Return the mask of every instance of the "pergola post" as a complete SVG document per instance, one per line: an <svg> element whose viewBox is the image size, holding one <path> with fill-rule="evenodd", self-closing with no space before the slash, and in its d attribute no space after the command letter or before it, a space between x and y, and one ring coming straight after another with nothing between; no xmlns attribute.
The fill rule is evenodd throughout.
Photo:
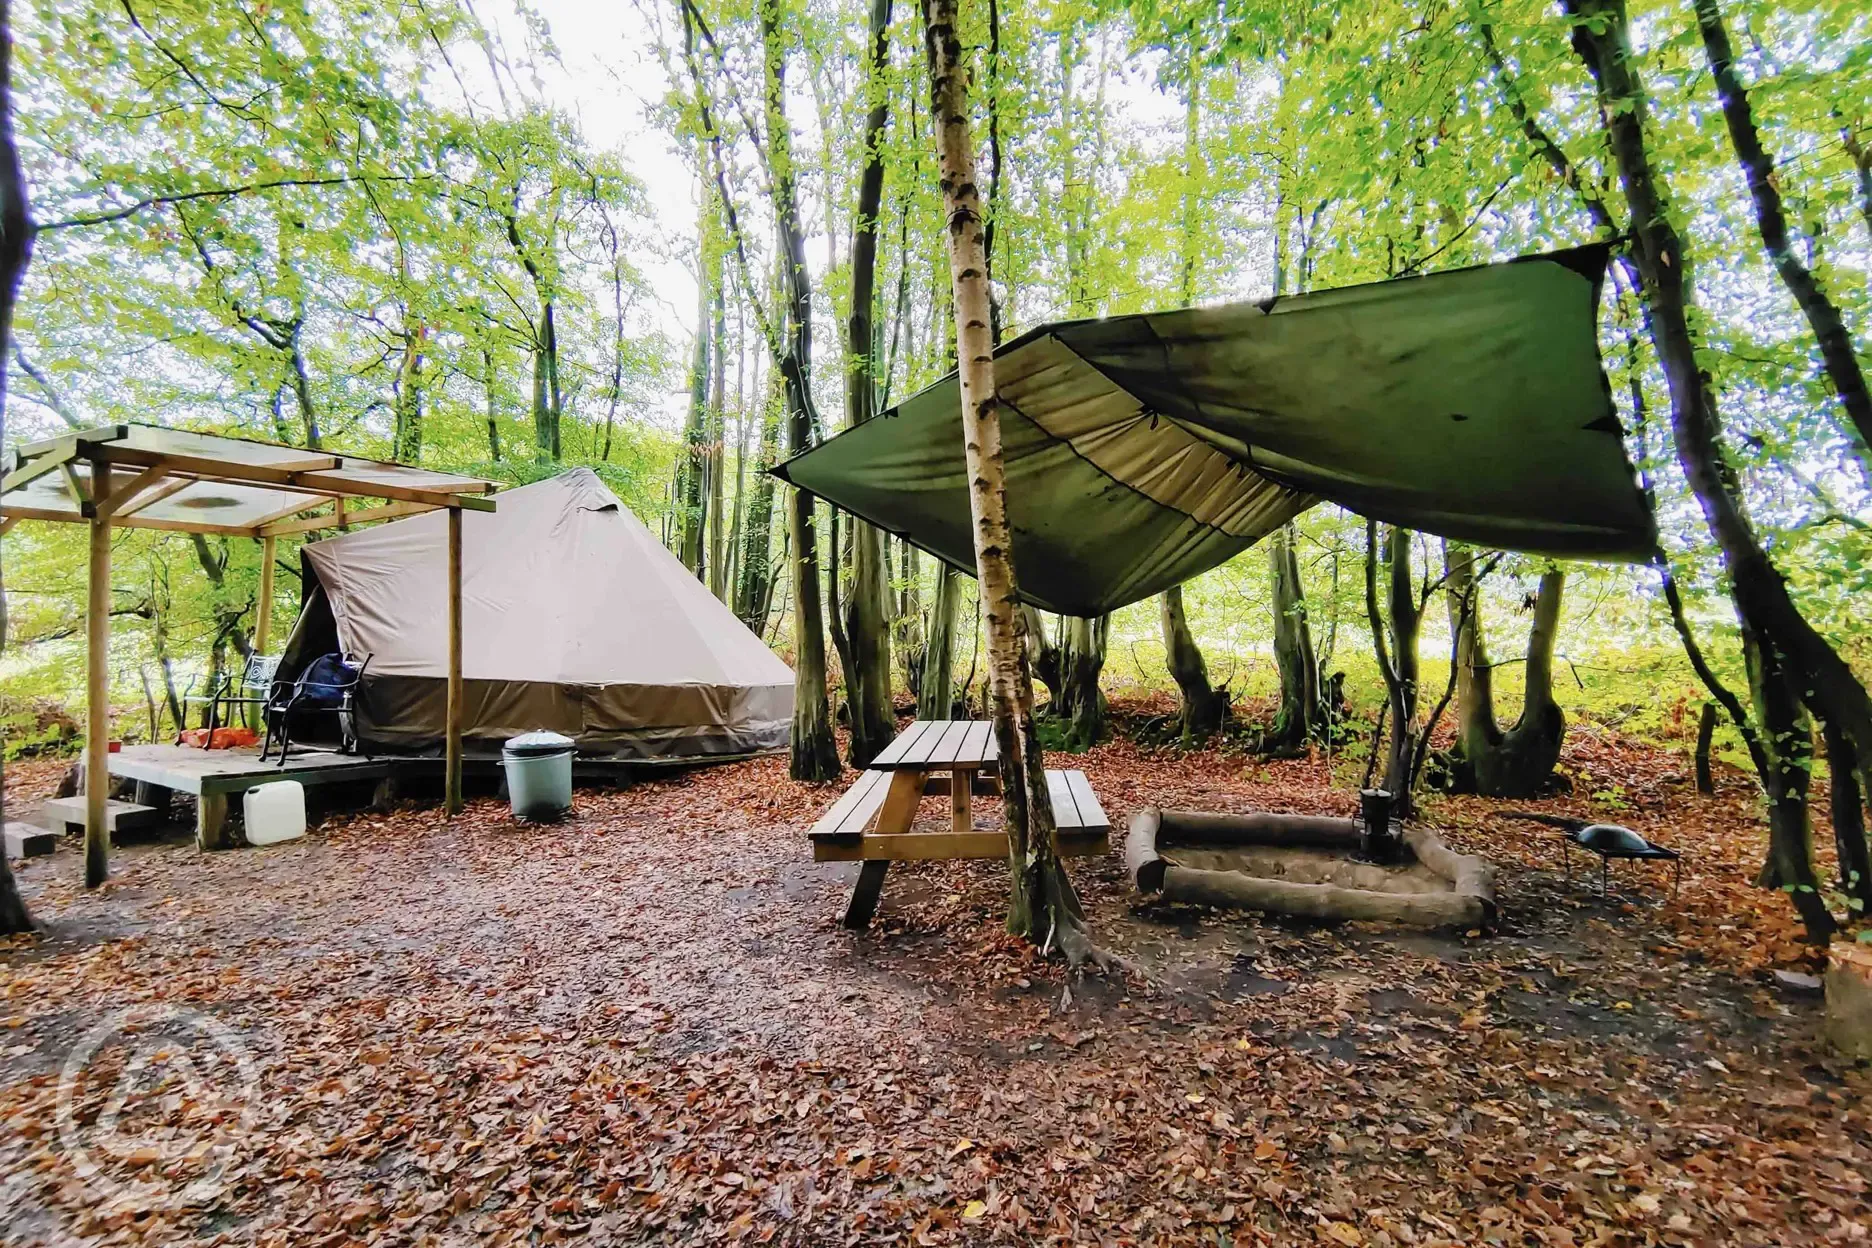
<svg viewBox="0 0 1872 1248"><path fill-rule="evenodd" d="M109 512L100 510L110 497L112 477L109 465L93 461L91 476L88 576L86 700L85 794L86 798L85 879L87 889L99 887L108 876L109 840L107 817L109 788L108 750L110 723L108 663L111 592L111 528Z"/></svg>
<svg viewBox="0 0 1872 1248"><path fill-rule="evenodd" d="M462 737L463 710L462 649L462 508L451 506L448 510L448 665L445 740L445 808L448 815L456 815L463 809L462 772L463 768Z"/></svg>
<svg viewBox="0 0 1872 1248"><path fill-rule="evenodd" d="M268 649L274 587L274 569L276 553L276 536L264 536L262 540L262 564L258 600L258 612L255 629L253 648L256 654L265 655Z"/></svg>

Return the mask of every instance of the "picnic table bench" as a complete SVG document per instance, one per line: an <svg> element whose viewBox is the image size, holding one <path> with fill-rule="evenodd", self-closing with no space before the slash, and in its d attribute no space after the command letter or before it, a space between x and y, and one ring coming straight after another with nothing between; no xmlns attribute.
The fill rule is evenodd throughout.
<svg viewBox="0 0 1872 1248"><path fill-rule="evenodd" d="M999 754L991 723L983 721L915 721L902 731L809 831L815 861L857 861L863 864L843 921L847 927L863 929L873 917L890 861L1006 858L1009 851L1005 829L977 830L973 825L971 794L997 795L1000 791ZM1046 774L1056 820L1059 852L1066 857L1106 852L1111 824L1081 770L1048 770ZM950 830L917 832L912 827L922 797L943 794L951 798Z"/></svg>

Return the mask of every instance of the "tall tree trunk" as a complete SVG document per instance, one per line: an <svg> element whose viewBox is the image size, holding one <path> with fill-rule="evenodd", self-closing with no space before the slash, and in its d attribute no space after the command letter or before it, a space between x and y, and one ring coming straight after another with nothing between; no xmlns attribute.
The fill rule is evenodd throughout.
<svg viewBox="0 0 1872 1248"><path fill-rule="evenodd" d="M1732 47L1718 0L1694 0L1698 24L1732 144L1743 169L1755 211L1759 233L1770 262L1804 314L1814 334L1828 376L1857 435L1863 470L1872 473L1872 401L1850 334L1838 310L1813 273L1800 261L1791 245L1773 160L1765 148L1755 123L1749 98L1736 72Z"/></svg>
<svg viewBox="0 0 1872 1248"><path fill-rule="evenodd" d="M788 451L795 456L812 446L815 425L809 376L811 364L811 285L798 209L790 130L785 111L785 57L778 17L778 0L760 0L760 22L763 47L765 128L786 295L783 352L775 362L783 377L788 407ZM840 770L828 700L825 631L814 498L794 488L788 500L795 644L795 702L790 773L795 780L822 781L836 779Z"/></svg>
<svg viewBox="0 0 1872 1248"><path fill-rule="evenodd" d="M895 625L895 649L902 667L905 681L913 699L919 700L925 651L920 585L920 559L918 550L908 542L903 540L900 544L899 586Z"/></svg>
<svg viewBox="0 0 1872 1248"><path fill-rule="evenodd" d="M706 559L709 586L715 597L726 602L728 591L727 568L724 554L726 407L726 324L724 286L718 266L712 294L712 374L707 445L707 477L709 486L707 508L708 549Z"/></svg>
<svg viewBox="0 0 1872 1248"><path fill-rule="evenodd" d="M1043 614L1029 603L1021 606L1024 633L1030 671L1047 689L1049 696L1048 715L1055 716L1063 713L1065 705L1063 658L1063 645L1056 645L1050 638Z"/></svg>
<svg viewBox="0 0 1872 1248"><path fill-rule="evenodd" d="M0 0L0 446L4 446L7 403L9 394L7 368L13 353L12 329L19 290L31 256L33 233L27 189L18 154L13 122L12 61L12 32L9 0ZM0 849L0 934L29 931L33 924L4 852ZM6 629L3 582L0 578L0 654L5 650ZM4 786L0 783L0 822L4 822Z"/></svg>
<svg viewBox="0 0 1872 1248"><path fill-rule="evenodd" d="M1290 522L1274 532L1267 544L1273 617L1273 649L1280 682L1280 702L1267 744L1275 752L1292 752L1325 735L1327 720L1317 656L1313 643L1297 552L1295 527Z"/></svg>
<svg viewBox="0 0 1872 1248"><path fill-rule="evenodd" d="M1179 735L1184 745L1197 745L1213 736L1227 719L1229 708L1227 690L1212 686L1204 657L1193 636L1186 618L1181 585L1166 590L1160 600L1160 622L1166 650L1166 663L1179 691Z"/></svg>
<svg viewBox="0 0 1872 1248"><path fill-rule="evenodd" d="M1097 617L1063 617L1060 649L1061 681L1061 703L1056 711L1067 725L1066 742L1069 749L1079 751L1091 748L1104 733L1106 703L1099 684L1106 657L1110 618L1108 614Z"/></svg>
<svg viewBox="0 0 1872 1248"><path fill-rule="evenodd" d="M772 586L772 543L774 488L773 479L766 470L778 462L781 412L777 390L779 376L775 373L769 376L768 392L760 399L760 438L757 463L744 523L742 551L735 605L736 615L750 628L760 633L763 629Z"/></svg>
<svg viewBox="0 0 1872 1248"><path fill-rule="evenodd" d="M1459 787L1492 797L1531 797L1544 790L1558 761L1566 721L1552 694L1553 662L1566 575L1559 567L1544 570L1535 599L1526 652L1523 706L1517 722L1504 732L1494 715L1491 665L1486 651L1480 607L1481 586L1474 567L1474 551L1461 545L1445 543L1445 558L1448 614L1456 635L1457 687L1457 727L1454 759Z"/></svg>
<svg viewBox="0 0 1872 1248"><path fill-rule="evenodd" d="M491 347L483 347L485 414L486 432L491 462L500 463L502 458L499 432L496 381L497 376L494 356Z"/></svg>
<svg viewBox="0 0 1872 1248"><path fill-rule="evenodd" d="M935 570L936 579L929 615L918 694L918 719L946 719L951 716L955 691L953 659L960 574L938 560Z"/></svg>
<svg viewBox="0 0 1872 1248"><path fill-rule="evenodd" d="M1054 844L1055 822L1033 715L1033 695L1022 637L1011 536L1008 525L981 206L969 133L963 57L955 0L924 0L925 42L931 82L932 120L938 141L939 174L948 226L951 283L954 295L964 439L982 614L987 636L989 684L1000 756L1011 873L1010 930L1050 946L1056 942L1072 965L1104 958L1090 942L1083 914Z"/></svg>
<svg viewBox="0 0 1872 1248"><path fill-rule="evenodd" d="M1872 845L1868 841L1862 804L1864 800L1851 763L1850 751L1836 729L1828 727L1824 734L1830 780L1830 796L1841 892L1847 897L1849 911L1854 918L1862 920L1872 915Z"/></svg>
<svg viewBox="0 0 1872 1248"><path fill-rule="evenodd" d="M707 261L704 257L698 265L698 316L692 352L688 408L684 427L683 454L679 469L677 499L677 554L692 575L704 575L704 519L703 504L706 468L706 434L710 381L708 328L710 307ZM706 226L702 246L706 250Z"/></svg>
<svg viewBox="0 0 1872 1248"><path fill-rule="evenodd" d="M406 322L402 333L403 347L394 383L394 410L393 459L400 463L420 464L423 436L423 405L422 376L426 328L420 324L412 326Z"/></svg>
<svg viewBox="0 0 1872 1248"><path fill-rule="evenodd" d="M1185 746L1200 743L1218 731L1228 714L1228 692L1211 686L1207 664L1187 621L1181 584L1165 591L1160 602L1160 620L1167 665L1179 692L1179 735ZM1200 82L1195 51L1190 52L1185 68L1184 181L1182 200L1181 295L1185 306L1194 306L1198 297L1199 254L1201 247L1201 188L1203 173L1200 140Z"/></svg>
<svg viewBox="0 0 1872 1248"><path fill-rule="evenodd" d="M562 458L561 430L562 398L558 373L558 349L554 302L545 299L537 328L534 352L533 405L536 457L542 462L559 463Z"/></svg>
<svg viewBox="0 0 1872 1248"><path fill-rule="evenodd" d="M1388 579L1389 619L1381 608L1378 584L1381 558L1378 521L1366 519L1365 597L1375 656L1386 687L1387 700L1385 720L1389 727L1383 786L1393 794L1393 809L1403 818L1415 812L1410 780L1416 772L1414 754L1418 692L1417 639L1420 624L1411 569L1409 531L1387 525L1383 557Z"/></svg>
<svg viewBox="0 0 1872 1248"><path fill-rule="evenodd" d="M1745 648L1757 718L1764 730L1763 739L1770 762L1766 783L1769 806L1769 850L1757 880L1758 886L1786 891L1803 921L1809 941L1822 946L1829 942L1836 926L1820 888L1815 868L1807 796L1812 767L1812 723L1792 682L1792 673L1777 654L1745 632Z"/></svg>
<svg viewBox="0 0 1872 1248"><path fill-rule="evenodd" d="M1647 100L1630 49L1626 12L1622 0L1562 0L1573 22L1573 45L1594 79L1604 126L1630 209L1633 236L1632 259L1640 275L1650 330L1671 395L1671 423L1678 459L1722 553L1742 625L1787 669L1809 707L1849 745L1863 793L1872 774L1872 698L1851 668L1803 616L1748 520L1724 457L1720 423L1710 381L1700 368L1691 324L1691 257L1674 226L1662 188L1650 164L1644 132Z"/></svg>
<svg viewBox="0 0 1872 1248"><path fill-rule="evenodd" d="M846 406L848 427L856 427L875 416L877 404L877 337L874 324L878 215L881 209L889 96L889 32L892 0L870 0L870 50L866 81L870 102L863 133L864 162L854 214L850 259L850 307L847 328ZM885 600L888 577L884 536L875 526L852 518L852 581L845 607L845 629L851 654L845 675L850 713L849 760L854 767L865 767L896 733L891 693L890 639Z"/></svg>

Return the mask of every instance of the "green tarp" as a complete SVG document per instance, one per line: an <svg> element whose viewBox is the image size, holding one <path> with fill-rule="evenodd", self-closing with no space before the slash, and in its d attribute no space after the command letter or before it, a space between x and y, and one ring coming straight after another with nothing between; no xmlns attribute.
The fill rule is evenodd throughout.
<svg viewBox="0 0 1872 1248"><path fill-rule="evenodd" d="M1596 342L1597 311L1608 252L1595 246L1499 264L1264 301L1044 325L999 348L996 363L1016 572L1023 596L1045 609L1088 617L1140 600L1221 563L1322 499L1379 520L1491 547L1590 559L1646 560L1656 535L1626 454ZM872 420L776 467L776 475L969 571L974 569L957 381L952 374Z"/></svg>

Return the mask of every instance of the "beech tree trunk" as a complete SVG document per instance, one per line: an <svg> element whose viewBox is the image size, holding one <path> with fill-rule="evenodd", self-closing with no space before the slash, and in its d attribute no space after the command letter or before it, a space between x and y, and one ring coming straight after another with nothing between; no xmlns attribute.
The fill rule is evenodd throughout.
<svg viewBox="0 0 1872 1248"><path fill-rule="evenodd" d="M1067 725L1066 746L1073 751L1083 751L1094 746L1105 731L1105 701L1099 683L1106 657L1110 618L1109 614L1096 617L1063 617L1059 658L1061 679L1059 704L1055 714Z"/></svg>
<svg viewBox="0 0 1872 1248"><path fill-rule="evenodd" d="M1721 551L1740 619L1774 666L1783 667L1807 704L1850 750L1862 794L1872 773L1872 697L1852 669L1803 616L1749 521L1723 454L1720 420L1708 377L1700 368L1690 319L1692 259L1674 226L1664 192L1652 168L1645 138L1646 97L1631 53L1624 0L1562 0L1573 23L1573 46L1594 79L1603 124L1630 210L1633 262L1639 273L1649 327L1671 395L1671 428L1679 462ZM1783 788L1772 800L1779 804L1798 796Z"/></svg>
<svg viewBox="0 0 1872 1248"><path fill-rule="evenodd" d="M785 54L778 22L778 0L761 0L760 21L763 47L765 127L785 290L784 335L776 367L783 380L787 402L789 455L802 454L813 442L811 385L811 284L798 208L790 128L785 111ZM795 699L790 774L797 781L828 781L841 772L827 692L826 643L814 498L795 488L789 498L790 563L795 631Z"/></svg>
<svg viewBox="0 0 1872 1248"><path fill-rule="evenodd" d="M393 385L395 422L393 433L393 459L400 463L420 464L423 442L423 407L422 372L425 361L423 347L426 336L426 326L406 324L402 334L402 353ZM403 312L407 319L408 308Z"/></svg>
<svg viewBox="0 0 1872 1248"><path fill-rule="evenodd" d="M1749 98L1736 72L1733 52L1718 0L1694 0L1698 24L1732 143L1746 178L1760 234L1768 258L1811 326L1828 376L1858 438L1862 468L1872 472L1872 401L1850 334L1838 310L1813 273L1800 261L1791 245L1773 160L1765 148L1755 123Z"/></svg>
<svg viewBox="0 0 1872 1248"><path fill-rule="evenodd" d="M945 564L939 562L930 610L918 691L918 718L929 720L950 718L955 688L953 658L959 588L959 574Z"/></svg>
<svg viewBox="0 0 1872 1248"><path fill-rule="evenodd" d="M1193 636L1186 619L1181 586L1173 586L1160 597L1160 615L1168 668L1179 689L1179 734L1184 746L1197 745L1214 735L1228 718L1229 708L1228 690L1212 686L1204 657Z"/></svg>
<svg viewBox="0 0 1872 1248"><path fill-rule="evenodd" d="M1474 552L1463 545L1445 543L1447 602L1457 664L1457 713L1454 761L1459 789L1493 797L1531 797L1544 790L1558 761L1564 733L1564 715L1552 696L1553 660L1565 582L1563 570L1551 567L1543 573L1535 601L1525 658L1525 686L1521 715L1510 729L1500 729L1494 714L1492 671L1485 644L1480 607L1481 586L1474 567Z"/></svg>
<svg viewBox="0 0 1872 1248"><path fill-rule="evenodd" d="M1835 728L1827 728L1824 735L1830 778L1830 794L1841 892L1846 896L1851 917L1861 920L1872 914L1872 845L1868 841L1862 803L1864 799L1851 764L1851 753Z"/></svg>
<svg viewBox="0 0 1872 1248"><path fill-rule="evenodd" d="M535 429L535 452L540 461L558 463L562 458L560 423L563 401L559 378L555 310L552 300L544 300L536 334L534 361L532 413Z"/></svg>
<svg viewBox="0 0 1872 1248"><path fill-rule="evenodd" d="M765 471L779 461L780 403L774 390L778 383L777 373L771 377L767 393L760 395L760 438L757 456L757 466L745 511L739 573L734 605L735 611L744 624L758 633L762 631L773 585L772 554L774 479Z"/></svg>
<svg viewBox="0 0 1872 1248"><path fill-rule="evenodd" d="M851 250L851 306L848 320L846 394L848 427L856 427L876 415L878 395L874 317L877 246L877 219L881 207L889 97L889 31L892 0L870 0L870 52L866 82L870 101L863 134L865 158L854 217ZM886 606L888 571L884 536L874 525L852 518L852 583L843 611L850 656L845 676L850 717L849 761L854 768L866 766L893 738L896 726L891 696L890 638Z"/></svg>
<svg viewBox="0 0 1872 1248"><path fill-rule="evenodd" d="M958 348L962 417L982 615L987 635L989 685L1000 755L1011 874L1010 931L1062 949L1071 965L1102 958L1087 937L1083 913L1056 851L1054 816L1034 724L1032 688L1024 644L1007 512L981 205L970 139L962 46L958 31L957 0L923 0L926 52L946 218Z"/></svg>
<svg viewBox="0 0 1872 1248"><path fill-rule="evenodd" d="M1266 747L1279 752L1295 751L1326 734L1327 718L1296 550L1296 531L1290 522L1272 534L1267 544L1273 612L1273 647L1280 684L1280 702Z"/></svg>
<svg viewBox="0 0 1872 1248"><path fill-rule="evenodd" d="M1823 946L1830 941L1836 926L1825 899L1820 893L1814 861L1807 797L1812 768L1812 723L1791 681L1792 674L1779 656L1745 633L1751 689L1770 764L1765 780L1769 805L1769 850L1757 879L1757 886L1785 890L1802 919L1809 942Z"/></svg>
<svg viewBox="0 0 1872 1248"><path fill-rule="evenodd" d="M706 506L707 549L705 559L708 583L712 594L720 600L727 601L728 586L725 544L726 342L725 297L720 265L717 260L712 277L711 379L706 444L706 476L708 491Z"/></svg>
<svg viewBox="0 0 1872 1248"><path fill-rule="evenodd" d="M684 566L694 575L704 575L704 484L706 457L706 431L710 373L708 330L710 306L709 267L705 256L698 256L697 318L690 369L689 400L684 428L683 457L679 462L679 487L677 491L677 552ZM707 248L706 207L704 221L700 233L702 250Z"/></svg>
<svg viewBox="0 0 1872 1248"><path fill-rule="evenodd" d="M1054 644L1049 635L1044 616L1038 609L1028 604L1022 604L1021 609L1026 647L1030 671L1049 691L1048 715L1058 715L1064 705L1064 684L1061 647Z"/></svg>
<svg viewBox="0 0 1872 1248"><path fill-rule="evenodd" d="M12 328L18 292L30 260L33 234L28 197L14 134L12 83L12 32L9 0L0 0L0 447L5 445L9 361L13 354ZM0 935L29 931L33 925L4 852L0 848ZM0 653L4 653L6 636L3 581L0 579ZM0 822L4 822L4 785L0 782Z"/></svg>

